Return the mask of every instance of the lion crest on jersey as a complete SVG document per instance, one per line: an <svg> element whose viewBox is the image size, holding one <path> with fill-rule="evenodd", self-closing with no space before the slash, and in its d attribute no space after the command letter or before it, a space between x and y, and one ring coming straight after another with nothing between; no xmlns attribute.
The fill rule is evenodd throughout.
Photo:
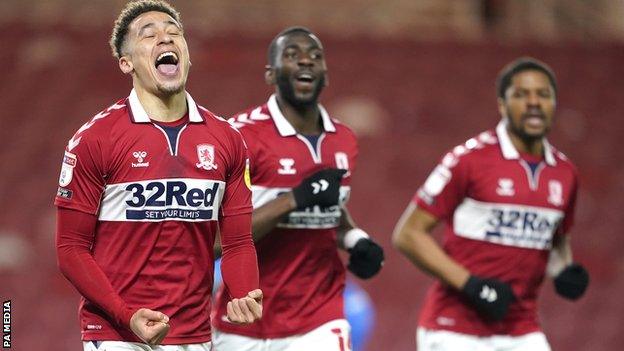
<svg viewBox="0 0 624 351"><path fill-rule="evenodd" d="M215 149L213 145L209 144L201 144L197 146L197 154L199 162L195 164L197 168L202 168L206 170L212 170L218 168L214 161L214 151Z"/></svg>

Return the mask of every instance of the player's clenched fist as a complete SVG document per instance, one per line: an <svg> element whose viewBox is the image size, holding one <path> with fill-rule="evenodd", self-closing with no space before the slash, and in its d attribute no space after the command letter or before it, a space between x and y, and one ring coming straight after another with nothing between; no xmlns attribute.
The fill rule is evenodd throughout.
<svg viewBox="0 0 624 351"><path fill-rule="evenodd" d="M240 324L248 324L258 320L262 317L262 302L263 294L260 289L256 289L250 292L249 292L247 296L239 299L235 298L228 302L227 307L227 316L230 322Z"/></svg>
<svg viewBox="0 0 624 351"><path fill-rule="evenodd" d="M165 338L170 328L168 323L169 317L162 313L145 308L141 308L134 313L130 321L130 329L142 340L151 345L157 345Z"/></svg>
<svg viewBox="0 0 624 351"><path fill-rule="evenodd" d="M337 205L339 200L339 196L340 184L343 176L347 171L343 169L324 169L317 172L305 179L296 187L292 190L298 210L315 205L326 207Z"/></svg>
<svg viewBox="0 0 624 351"><path fill-rule="evenodd" d="M506 316L510 304L516 300L514 293L509 285L496 279L483 279L475 276L471 276L461 290L469 299L480 314L487 319L495 321L500 321Z"/></svg>

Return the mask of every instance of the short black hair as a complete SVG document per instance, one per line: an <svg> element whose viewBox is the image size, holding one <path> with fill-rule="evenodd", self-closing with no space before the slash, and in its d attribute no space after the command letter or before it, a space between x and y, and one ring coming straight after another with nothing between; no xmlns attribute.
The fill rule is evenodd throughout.
<svg viewBox="0 0 624 351"><path fill-rule="evenodd" d="M547 76L556 95L557 91L557 86L555 74L549 66L543 62L530 57L522 57L505 66L498 75L496 85L498 97L504 99L506 90L511 84L513 77L518 73L529 70L534 70L542 72Z"/></svg>
<svg viewBox="0 0 624 351"><path fill-rule="evenodd" d="M277 42L281 37L292 34L297 33L301 33L309 35L316 36L308 28L300 26L292 26L294 27L289 27L283 30L274 37L269 46L267 59L270 66L274 66L276 62L275 58L277 54Z"/></svg>
<svg viewBox="0 0 624 351"><path fill-rule="evenodd" d="M122 48L128 32L128 27L133 20L145 12L156 11L165 13L172 17L181 26L182 26L179 12L171 5L165 1L161 0L137 0L135 1L128 2L116 20L114 25L109 43L114 57L118 59L122 56Z"/></svg>

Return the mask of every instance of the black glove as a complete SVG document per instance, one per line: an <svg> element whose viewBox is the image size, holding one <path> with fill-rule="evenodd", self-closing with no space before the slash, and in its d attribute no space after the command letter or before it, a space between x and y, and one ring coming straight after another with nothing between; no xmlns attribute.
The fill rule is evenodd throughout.
<svg viewBox="0 0 624 351"><path fill-rule="evenodd" d="M350 271L358 277L362 279L367 279L378 273L382 266L384 261L384 252L381 246L380 246L370 239L364 238L358 240L354 247L348 250L350 254L348 266L347 266Z"/></svg>
<svg viewBox="0 0 624 351"><path fill-rule="evenodd" d="M475 276L471 276L462 289L462 291L468 298L475 307L478 312L487 319L493 321L499 321L503 319L507 313L510 304L516 299L510 286L507 284L495 279L482 279Z"/></svg>
<svg viewBox="0 0 624 351"><path fill-rule="evenodd" d="M581 297L584 293L589 283L589 275L585 268L578 264L574 263L569 265L560 272L554 280L554 284L556 292L563 297L571 300L575 300Z"/></svg>
<svg viewBox="0 0 624 351"><path fill-rule="evenodd" d="M296 187L292 190L298 209L306 208L314 205L318 205L322 207L330 207L338 204L339 198L339 190L342 177L347 171L343 169L324 169L317 172L305 179Z"/></svg>

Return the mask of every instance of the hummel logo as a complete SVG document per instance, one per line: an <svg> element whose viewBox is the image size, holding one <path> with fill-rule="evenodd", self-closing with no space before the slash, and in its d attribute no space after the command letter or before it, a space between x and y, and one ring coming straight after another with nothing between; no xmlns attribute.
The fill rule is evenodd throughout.
<svg viewBox="0 0 624 351"><path fill-rule="evenodd" d="M515 193L513 180L508 178L500 178L498 181L498 188L496 189L496 193L500 196L513 196Z"/></svg>
<svg viewBox="0 0 624 351"><path fill-rule="evenodd" d="M484 285L481 292L479 296L481 299L485 300L490 303L491 303L497 300L497 294L496 290L486 285Z"/></svg>
<svg viewBox="0 0 624 351"><path fill-rule="evenodd" d="M294 159L290 158L281 158L279 161L281 168L277 169L278 174L289 175L291 175L296 174L296 170L294 167L294 163L295 163Z"/></svg>
<svg viewBox="0 0 624 351"><path fill-rule="evenodd" d="M321 179L317 182L312 182L311 184L313 188L313 194L318 194L319 192L327 190L329 183L328 181L324 179Z"/></svg>
<svg viewBox="0 0 624 351"><path fill-rule="evenodd" d="M149 166L149 162L144 162L144 161L147 156L147 152L143 151L136 151L131 154L137 159L137 163L130 163L133 168L143 167L147 167Z"/></svg>

